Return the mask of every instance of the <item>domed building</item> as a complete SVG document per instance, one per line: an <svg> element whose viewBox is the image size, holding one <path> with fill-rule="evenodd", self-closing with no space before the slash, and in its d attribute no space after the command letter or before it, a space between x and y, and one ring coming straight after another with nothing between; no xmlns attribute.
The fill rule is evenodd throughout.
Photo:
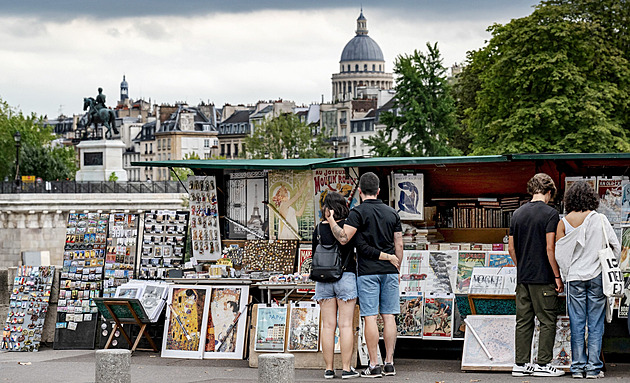
<svg viewBox="0 0 630 383"><path fill-rule="evenodd" d="M392 73L385 73L385 62L383 54L379 46L372 38L368 36L367 21L362 12L357 20L357 25L356 36L351 39L346 45L343 50L340 61L340 73L333 74L332 79L332 95L333 101L340 101L349 100L357 97L357 88L362 87L387 90L392 89L393 83Z"/></svg>

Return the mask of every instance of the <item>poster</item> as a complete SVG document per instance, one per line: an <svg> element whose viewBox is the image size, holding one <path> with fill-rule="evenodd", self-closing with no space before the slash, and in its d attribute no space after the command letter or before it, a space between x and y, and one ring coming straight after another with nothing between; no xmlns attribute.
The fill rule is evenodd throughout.
<svg viewBox="0 0 630 383"><path fill-rule="evenodd" d="M287 306L266 306L260 303L257 307L257 318L255 338L255 351L260 352L284 352L287 315Z"/></svg>
<svg viewBox="0 0 630 383"><path fill-rule="evenodd" d="M314 194L315 214L318 223L322 218L322 210L323 202L328 192L333 191L341 194L347 199L349 209L359 204L358 183L358 168L352 168L344 169L342 168L334 168L330 169L313 169Z"/></svg>
<svg viewBox="0 0 630 383"><path fill-rule="evenodd" d="M620 223L621 219L622 193L622 176L613 176L611 177L597 177L597 182L598 186L597 191L600 198L600 203L597 211L607 217L610 223L614 225Z"/></svg>
<svg viewBox="0 0 630 383"><path fill-rule="evenodd" d="M269 196L269 233L271 239L299 239L308 241L312 239L312 234L315 222L313 198L311 194L314 190L312 173L309 169L304 171L290 170L278 170L268 172Z"/></svg>
<svg viewBox="0 0 630 383"><path fill-rule="evenodd" d="M298 268L297 272L300 274L310 274L312 267L312 246L308 245L304 245L299 247L298 262Z"/></svg>
<svg viewBox="0 0 630 383"><path fill-rule="evenodd" d="M516 267L511 257L507 251L497 251L499 252L492 251L494 252L488 252L488 260L486 266L491 267Z"/></svg>
<svg viewBox="0 0 630 383"><path fill-rule="evenodd" d="M211 288L192 285L169 285L166 316L161 357L168 357L191 358L202 359L204 340L206 336L206 327L210 293Z"/></svg>
<svg viewBox="0 0 630 383"><path fill-rule="evenodd" d="M499 275L500 268L490 267L474 267L472 273L470 286L468 290L468 294L502 294L504 282L505 275Z"/></svg>
<svg viewBox="0 0 630 383"><path fill-rule="evenodd" d="M468 315L465 320L467 327L465 335L461 366L462 370L472 370L505 368L510 371L514 363L515 339L515 315Z"/></svg>
<svg viewBox="0 0 630 383"><path fill-rule="evenodd" d="M622 193L621 216L621 225L630 225L630 182L624 180L622 188Z"/></svg>
<svg viewBox="0 0 630 383"><path fill-rule="evenodd" d="M207 328L204 359L242 359L243 353L245 338L247 314L246 313L249 289L249 286L220 286L212 289L207 319Z"/></svg>
<svg viewBox="0 0 630 383"><path fill-rule="evenodd" d="M630 271L630 226L622 226L621 247L621 254L620 259L619 266L622 272Z"/></svg>
<svg viewBox="0 0 630 383"><path fill-rule="evenodd" d="M577 176L575 177L565 177L565 187L564 192L566 193L573 184L574 183L578 181L584 181L588 183L593 189L597 194L597 181L596 177L589 177L591 176L585 177Z"/></svg>
<svg viewBox="0 0 630 383"><path fill-rule="evenodd" d="M470 285L470 280L472 273L474 267L481 267L485 266L487 253L485 252L460 251L458 254L458 266L456 288L456 292L464 294L467 293Z"/></svg>
<svg viewBox="0 0 630 383"><path fill-rule="evenodd" d="M454 298L453 294L428 294L425 296L423 325L423 339L451 340L452 335L453 312L454 306Z"/></svg>
<svg viewBox="0 0 630 383"><path fill-rule="evenodd" d="M238 225L232 222L227 222L228 232L228 238L233 239L262 239L266 237L268 222L268 213L263 201L267 201L266 174L262 171L252 171L250 172L234 172L229 174L229 178L227 182L228 194L226 210L227 217L238 223Z"/></svg>
<svg viewBox="0 0 630 383"><path fill-rule="evenodd" d="M557 368L569 368L571 365L571 337L569 317L567 316L558 316L556 324L556 333L553 351L553 356L550 363ZM535 364L537 362L539 338L540 332L540 323L536 318L532 346L532 360Z"/></svg>
<svg viewBox="0 0 630 383"><path fill-rule="evenodd" d="M161 314L168 292L168 285L161 283L147 283L141 296L140 301L147 315L151 322L156 322Z"/></svg>
<svg viewBox="0 0 630 383"><path fill-rule="evenodd" d="M428 254L428 262L426 283L425 292L430 293L450 293L454 292L453 287L456 281L457 275L457 261L458 251L429 251Z"/></svg>
<svg viewBox="0 0 630 383"><path fill-rule="evenodd" d="M400 313L397 317L397 322L398 338L422 338L423 332L423 295L421 293L417 295L400 295Z"/></svg>
<svg viewBox="0 0 630 383"><path fill-rule="evenodd" d="M424 291L425 291L428 265L428 257L429 255L427 251L421 251L405 250L403 252L403 256L400 268L400 278L399 289L401 295L406 294L415 295Z"/></svg>
<svg viewBox="0 0 630 383"><path fill-rule="evenodd" d="M320 318L320 306L314 303L299 303L291 305L288 332L287 350L292 352L295 351L304 351L317 352L319 344Z"/></svg>
<svg viewBox="0 0 630 383"><path fill-rule="evenodd" d="M394 173L394 187L395 209L402 220L424 220L424 174L406 174Z"/></svg>
<svg viewBox="0 0 630 383"><path fill-rule="evenodd" d="M618 311L618 318L628 318L628 314L630 303L630 274L626 273L624 276L624 294L620 301L620 305Z"/></svg>

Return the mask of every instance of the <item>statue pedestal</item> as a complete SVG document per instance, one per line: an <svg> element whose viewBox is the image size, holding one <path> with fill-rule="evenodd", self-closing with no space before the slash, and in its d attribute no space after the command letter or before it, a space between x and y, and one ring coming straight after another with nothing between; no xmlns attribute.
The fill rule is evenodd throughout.
<svg viewBox="0 0 630 383"><path fill-rule="evenodd" d="M80 161L80 169L76 174L76 181L108 181L112 173L115 173L119 181L128 181L127 171L123 169L123 153L125 146L123 142L119 140L100 140L98 141L84 141L76 145L79 151Z"/></svg>

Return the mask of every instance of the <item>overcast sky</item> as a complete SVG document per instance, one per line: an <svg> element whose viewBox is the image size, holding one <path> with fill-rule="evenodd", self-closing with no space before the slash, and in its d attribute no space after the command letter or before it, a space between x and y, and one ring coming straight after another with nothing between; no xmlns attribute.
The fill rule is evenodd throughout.
<svg viewBox="0 0 630 383"><path fill-rule="evenodd" d="M369 35L379 44L385 56L387 72L391 72L395 56L424 48L427 42L437 42L446 66L464 61L467 51L480 48L489 37L486 27L530 15L537 0L429 0L343 1L259 0L255 1L147 0L82 0L38 0L28 1L0 0L0 98L27 113L33 112L53 118L61 111L67 115L81 113L82 98L96 95L98 86L103 87L108 106L114 106L119 97L119 87L124 73L129 84L129 94L132 99L144 98L154 103L171 103L186 101L192 105L209 101L220 107L225 103L253 104L257 101L282 98L304 104L331 100L331 74L338 72L340 55L346 43L353 37L361 5L368 22Z"/></svg>

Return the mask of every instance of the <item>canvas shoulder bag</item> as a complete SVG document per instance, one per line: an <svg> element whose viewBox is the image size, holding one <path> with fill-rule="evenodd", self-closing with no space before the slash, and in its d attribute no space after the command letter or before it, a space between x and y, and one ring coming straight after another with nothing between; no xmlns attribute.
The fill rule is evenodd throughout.
<svg viewBox="0 0 630 383"><path fill-rule="evenodd" d="M312 266L310 278L311 279L318 282L333 282L338 281L342 277L344 270L347 265L347 260L343 266L341 262L341 253L337 241L330 245L325 245L321 242L320 229L321 224L318 224L317 229L317 234L318 244L312 258Z"/></svg>
<svg viewBox="0 0 630 383"><path fill-rule="evenodd" d="M609 244L605 226L606 224L602 214L600 214L602 225L604 247L598 251L598 255L602 269L602 279L603 291L606 296L610 298L615 297L623 297L624 281L623 275L619 267L618 262Z"/></svg>

